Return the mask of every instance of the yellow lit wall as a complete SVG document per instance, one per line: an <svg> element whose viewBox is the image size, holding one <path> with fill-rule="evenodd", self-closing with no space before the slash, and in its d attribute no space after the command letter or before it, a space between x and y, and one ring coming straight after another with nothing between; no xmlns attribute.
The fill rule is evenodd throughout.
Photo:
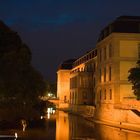
<svg viewBox="0 0 140 140"><path fill-rule="evenodd" d="M57 97L59 97L59 100L60 104L66 102L64 103L69 102L69 95L70 91L69 93L70 85L70 70L66 70L60 69L59 71L58 69L57 76Z"/></svg>
<svg viewBox="0 0 140 140"><path fill-rule="evenodd" d="M120 57L137 57L138 55L138 46L137 48L138 44L138 41L131 41L127 40L123 40L121 41L120 42Z"/></svg>
<svg viewBox="0 0 140 140"><path fill-rule="evenodd" d="M129 73L128 72L131 68L136 66L136 61L120 61L120 80L128 80L128 77Z"/></svg>
<svg viewBox="0 0 140 140"><path fill-rule="evenodd" d="M127 100L128 96L130 98L131 97L135 97L134 93L133 95L132 85L128 84L121 84L120 87L120 94L121 92L120 97L121 100L126 98Z"/></svg>
<svg viewBox="0 0 140 140"><path fill-rule="evenodd" d="M97 89L96 94L98 94L101 90L102 97L104 99L105 88L108 95L108 86L110 90L111 88L112 90L112 103L118 103L122 102L122 100L127 98L129 99L134 96L132 88L132 84L129 82L128 81L128 77L129 73L128 72L130 69L131 68L136 66L136 61L138 60L138 56L140 39L140 34L126 33L113 33L111 34L103 40L98 43L97 44L98 59L97 64L97 72L96 76L97 81L96 88ZM111 67L111 80L109 80L109 67ZM104 68L106 68L106 81L104 81L104 72L105 74ZM109 57L109 47L111 44L111 57ZM105 100L100 100L99 102L103 103L107 103L107 99ZM106 51L106 59L104 59L105 53L105 49ZM100 79L100 69L101 71L101 82ZM100 61L100 57L101 55L102 59ZM111 101L110 99L109 103ZM95 96L98 97L100 96Z"/></svg>

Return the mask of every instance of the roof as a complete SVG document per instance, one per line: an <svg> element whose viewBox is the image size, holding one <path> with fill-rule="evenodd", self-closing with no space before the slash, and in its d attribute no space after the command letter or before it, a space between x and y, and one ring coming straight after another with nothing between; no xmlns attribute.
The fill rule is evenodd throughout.
<svg viewBox="0 0 140 140"><path fill-rule="evenodd" d="M58 70L62 69L66 69L67 70L72 69L73 62L77 59L70 59L68 60L67 60L63 62L59 65Z"/></svg>
<svg viewBox="0 0 140 140"><path fill-rule="evenodd" d="M140 16L121 16L117 18L114 21L108 25L101 31L99 36L98 41L99 42L108 36L112 33L140 33Z"/></svg>

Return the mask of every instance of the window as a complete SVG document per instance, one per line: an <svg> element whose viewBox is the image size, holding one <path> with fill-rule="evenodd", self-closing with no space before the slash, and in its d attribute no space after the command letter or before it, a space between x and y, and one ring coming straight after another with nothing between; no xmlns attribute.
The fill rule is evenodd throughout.
<svg viewBox="0 0 140 140"><path fill-rule="evenodd" d="M112 89L110 89L109 92L110 100L112 100Z"/></svg>
<svg viewBox="0 0 140 140"><path fill-rule="evenodd" d="M77 93L75 91L75 99L73 100L75 100L74 104L76 104L77 98Z"/></svg>
<svg viewBox="0 0 140 140"><path fill-rule="evenodd" d="M75 104L75 93L73 91L73 104Z"/></svg>
<svg viewBox="0 0 140 140"><path fill-rule="evenodd" d="M102 50L100 48L100 63L102 60Z"/></svg>
<svg viewBox="0 0 140 140"><path fill-rule="evenodd" d="M99 62L101 62L102 56L102 50L100 48L98 51L99 58Z"/></svg>
<svg viewBox="0 0 140 140"><path fill-rule="evenodd" d="M138 58L140 58L140 42L138 45Z"/></svg>
<svg viewBox="0 0 140 140"><path fill-rule="evenodd" d="M101 76L102 72L100 68L99 73L99 80L101 83Z"/></svg>
<svg viewBox="0 0 140 140"><path fill-rule="evenodd" d="M72 98L71 100L72 97L71 96L71 91L70 94L70 105L71 103Z"/></svg>
<svg viewBox="0 0 140 140"><path fill-rule="evenodd" d="M86 104L87 104L87 93L85 92L83 92L83 103Z"/></svg>
<svg viewBox="0 0 140 140"><path fill-rule="evenodd" d="M112 57L112 45L110 43L109 48L109 58Z"/></svg>
<svg viewBox="0 0 140 140"><path fill-rule="evenodd" d="M105 88L104 95L104 100L106 100L106 90Z"/></svg>
<svg viewBox="0 0 140 140"><path fill-rule="evenodd" d="M71 99L72 97L72 102L71 102L73 105L74 101L74 93L72 91L72 95Z"/></svg>
<svg viewBox="0 0 140 140"><path fill-rule="evenodd" d="M102 98L102 94L100 89L99 96L100 101Z"/></svg>
<svg viewBox="0 0 140 140"><path fill-rule="evenodd" d="M106 60L106 46L104 49L104 60Z"/></svg>
<svg viewBox="0 0 140 140"><path fill-rule="evenodd" d="M111 80L112 76L111 78L112 70L111 65L109 68L109 81L111 81Z"/></svg>
<svg viewBox="0 0 140 140"><path fill-rule="evenodd" d="M64 96L64 103L68 102L67 101L67 96Z"/></svg>
<svg viewBox="0 0 140 140"><path fill-rule="evenodd" d="M96 66L94 62L93 64L93 74L95 72L96 68Z"/></svg>
<svg viewBox="0 0 140 140"><path fill-rule="evenodd" d="M104 69L104 82L106 82L106 66Z"/></svg>
<svg viewBox="0 0 140 140"><path fill-rule="evenodd" d="M93 86L94 88L96 83L95 82L95 78L93 78Z"/></svg>

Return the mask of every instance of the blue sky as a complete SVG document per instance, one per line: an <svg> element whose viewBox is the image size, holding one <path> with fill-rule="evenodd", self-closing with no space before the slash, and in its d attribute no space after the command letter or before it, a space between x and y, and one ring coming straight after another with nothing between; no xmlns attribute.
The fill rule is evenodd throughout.
<svg viewBox="0 0 140 140"><path fill-rule="evenodd" d="M33 59L32 60L33 65L44 75L46 79L55 80L57 68L60 63L65 60L71 58L75 58L82 55L87 51L95 47L96 41L98 37L100 30L109 23L113 21L117 17L123 15L131 15L140 16L140 0L0 0L0 19L2 20L9 26L14 30L18 32L22 39L30 48L32 52Z"/></svg>

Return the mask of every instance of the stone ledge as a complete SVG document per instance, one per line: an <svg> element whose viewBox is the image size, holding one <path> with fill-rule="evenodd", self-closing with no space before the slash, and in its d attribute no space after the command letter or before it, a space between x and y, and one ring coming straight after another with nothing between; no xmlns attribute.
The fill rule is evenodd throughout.
<svg viewBox="0 0 140 140"><path fill-rule="evenodd" d="M104 120L97 120L93 119L93 122L102 124L115 127L122 129L124 129L132 131L140 132L140 124L136 124L121 122L108 121Z"/></svg>

